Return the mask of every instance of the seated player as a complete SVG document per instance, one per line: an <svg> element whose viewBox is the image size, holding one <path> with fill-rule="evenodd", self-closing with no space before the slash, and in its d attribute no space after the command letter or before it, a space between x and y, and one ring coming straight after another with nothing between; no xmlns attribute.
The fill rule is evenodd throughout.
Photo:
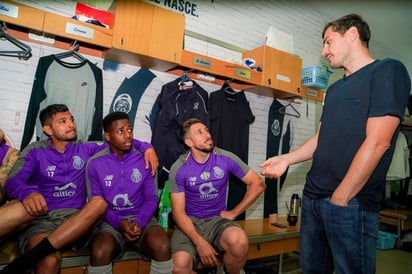
<svg viewBox="0 0 412 274"><path fill-rule="evenodd" d="M151 274L172 273L171 250L168 235L153 217L157 207L157 198L154 178L146 168L142 153L132 147L133 129L127 114L123 112L112 112L103 119L104 137L110 147L91 157L88 162L86 180L91 193L90 198L102 198L107 202L108 208L103 223L99 225L91 241L90 248L91 256L89 270L89 274L112 273L112 261L127 248L135 248L151 259Z"/></svg>
<svg viewBox="0 0 412 274"><path fill-rule="evenodd" d="M248 247L248 240L246 234L234 220L237 216L245 211L259 196L265 190L266 186L262 178L235 155L229 152L215 147L209 130L202 122L196 119L189 119L182 125L181 134L182 141L190 148L189 152L181 157L172 165L169 176L172 211L176 226L171 240L174 266L173 274L192 273L198 259L206 266L218 265L219 258L223 261L226 273L235 274L243 273L243 267L246 263ZM229 211L226 207L227 191L230 173L239 178L249 186L244 197L236 207Z"/></svg>
<svg viewBox="0 0 412 274"><path fill-rule="evenodd" d="M13 206L21 214L21 207L17 207L21 202L28 215L36 217L24 231L20 238L20 247L24 255L6 266L0 273L22 273L36 263L36 273L59 273L61 255L60 250L67 245L85 236L88 231L99 223L105 214L107 205L103 199L93 198L86 202L85 165L89 157L108 146L100 143L75 141L77 137L76 124L67 106L60 104L53 104L40 111L40 119L43 131L49 136L47 140L32 143L23 150L19 158L14 166L6 183L5 188L10 198L21 201ZM156 166L157 158L150 144L137 141L133 145L151 156L152 168ZM156 171L152 169L153 175Z"/></svg>

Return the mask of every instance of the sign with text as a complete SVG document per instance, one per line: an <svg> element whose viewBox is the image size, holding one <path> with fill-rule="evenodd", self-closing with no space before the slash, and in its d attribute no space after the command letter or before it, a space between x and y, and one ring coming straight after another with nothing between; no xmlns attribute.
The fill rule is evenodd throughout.
<svg viewBox="0 0 412 274"><path fill-rule="evenodd" d="M78 25L71 23L67 23L66 26L66 33L75 35L91 39L95 38L94 37L94 30L90 28Z"/></svg>
<svg viewBox="0 0 412 274"><path fill-rule="evenodd" d="M11 5L3 2L0 2L0 14L1 14L15 18L18 18L18 6Z"/></svg>
<svg viewBox="0 0 412 274"><path fill-rule="evenodd" d="M207 68L211 68L212 64L212 61L208 59L198 57L194 57L193 60L193 64L196 65Z"/></svg>
<svg viewBox="0 0 412 274"><path fill-rule="evenodd" d="M151 0L145 2L151 2L164 7L170 9L189 15L196 17L200 17L199 16L197 12L198 6L194 1L178 0ZM213 0L209 1L212 3L215 1Z"/></svg>
<svg viewBox="0 0 412 274"><path fill-rule="evenodd" d="M249 79L251 78L251 74L249 70L242 69L238 68L236 68L235 71L235 75L242 78Z"/></svg>

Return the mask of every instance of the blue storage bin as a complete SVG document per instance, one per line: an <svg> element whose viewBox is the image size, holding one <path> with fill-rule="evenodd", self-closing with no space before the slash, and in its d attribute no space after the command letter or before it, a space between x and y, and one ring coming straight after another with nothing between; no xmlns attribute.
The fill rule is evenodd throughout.
<svg viewBox="0 0 412 274"><path fill-rule="evenodd" d="M379 249L390 249L394 248L398 236L394 234L382 231L379 231L376 248L377 247Z"/></svg>
<svg viewBox="0 0 412 274"><path fill-rule="evenodd" d="M324 89L327 87L329 80L330 74L332 73L327 66L323 65L319 65L321 66L314 66L306 67L302 69L302 76L301 81L302 85L306 86L315 87L319 88Z"/></svg>

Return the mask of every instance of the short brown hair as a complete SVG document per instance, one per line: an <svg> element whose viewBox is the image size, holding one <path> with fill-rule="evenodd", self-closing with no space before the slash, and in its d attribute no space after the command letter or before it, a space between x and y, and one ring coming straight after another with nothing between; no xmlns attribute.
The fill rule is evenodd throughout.
<svg viewBox="0 0 412 274"><path fill-rule="evenodd" d="M186 120L182 125L180 129L180 137L183 142L184 142L185 138L186 140L187 134L191 126L198 123L202 123L201 121L195 118L191 118L187 120Z"/></svg>
<svg viewBox="0 0 412 274"><path fill-rule="evenodd" d="M349 14L326 24L322 33L322 40L324 37L325 33L328 28L332 27L332 30L341 34L342 36L350 27L356 27L358 31L360 39L365 46L369 49L369 42L371 34L368 23L362 19L364 18L357 14Z"/></svg>
<svg viewBox="0 0 412 274"><path fill-rule="evenodd" d="M49 105L40 112L39 117L40 121L42 126L49 125L50 125L52 120L56 113L67 112L69 111L68 107L66 105L62 104L52 104L50 105Z"/></svg>

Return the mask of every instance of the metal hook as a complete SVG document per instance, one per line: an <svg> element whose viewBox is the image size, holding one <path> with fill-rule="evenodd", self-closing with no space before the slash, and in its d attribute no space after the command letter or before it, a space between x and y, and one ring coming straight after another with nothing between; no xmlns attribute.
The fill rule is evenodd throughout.
<svg viewBox="0 0 412 274"><path fill-rule="evenodd" d="M78 51L80 46L77 40L72 41L70 44L71 49L72 47L72 51L76 51L76 52Z"/></svg>

